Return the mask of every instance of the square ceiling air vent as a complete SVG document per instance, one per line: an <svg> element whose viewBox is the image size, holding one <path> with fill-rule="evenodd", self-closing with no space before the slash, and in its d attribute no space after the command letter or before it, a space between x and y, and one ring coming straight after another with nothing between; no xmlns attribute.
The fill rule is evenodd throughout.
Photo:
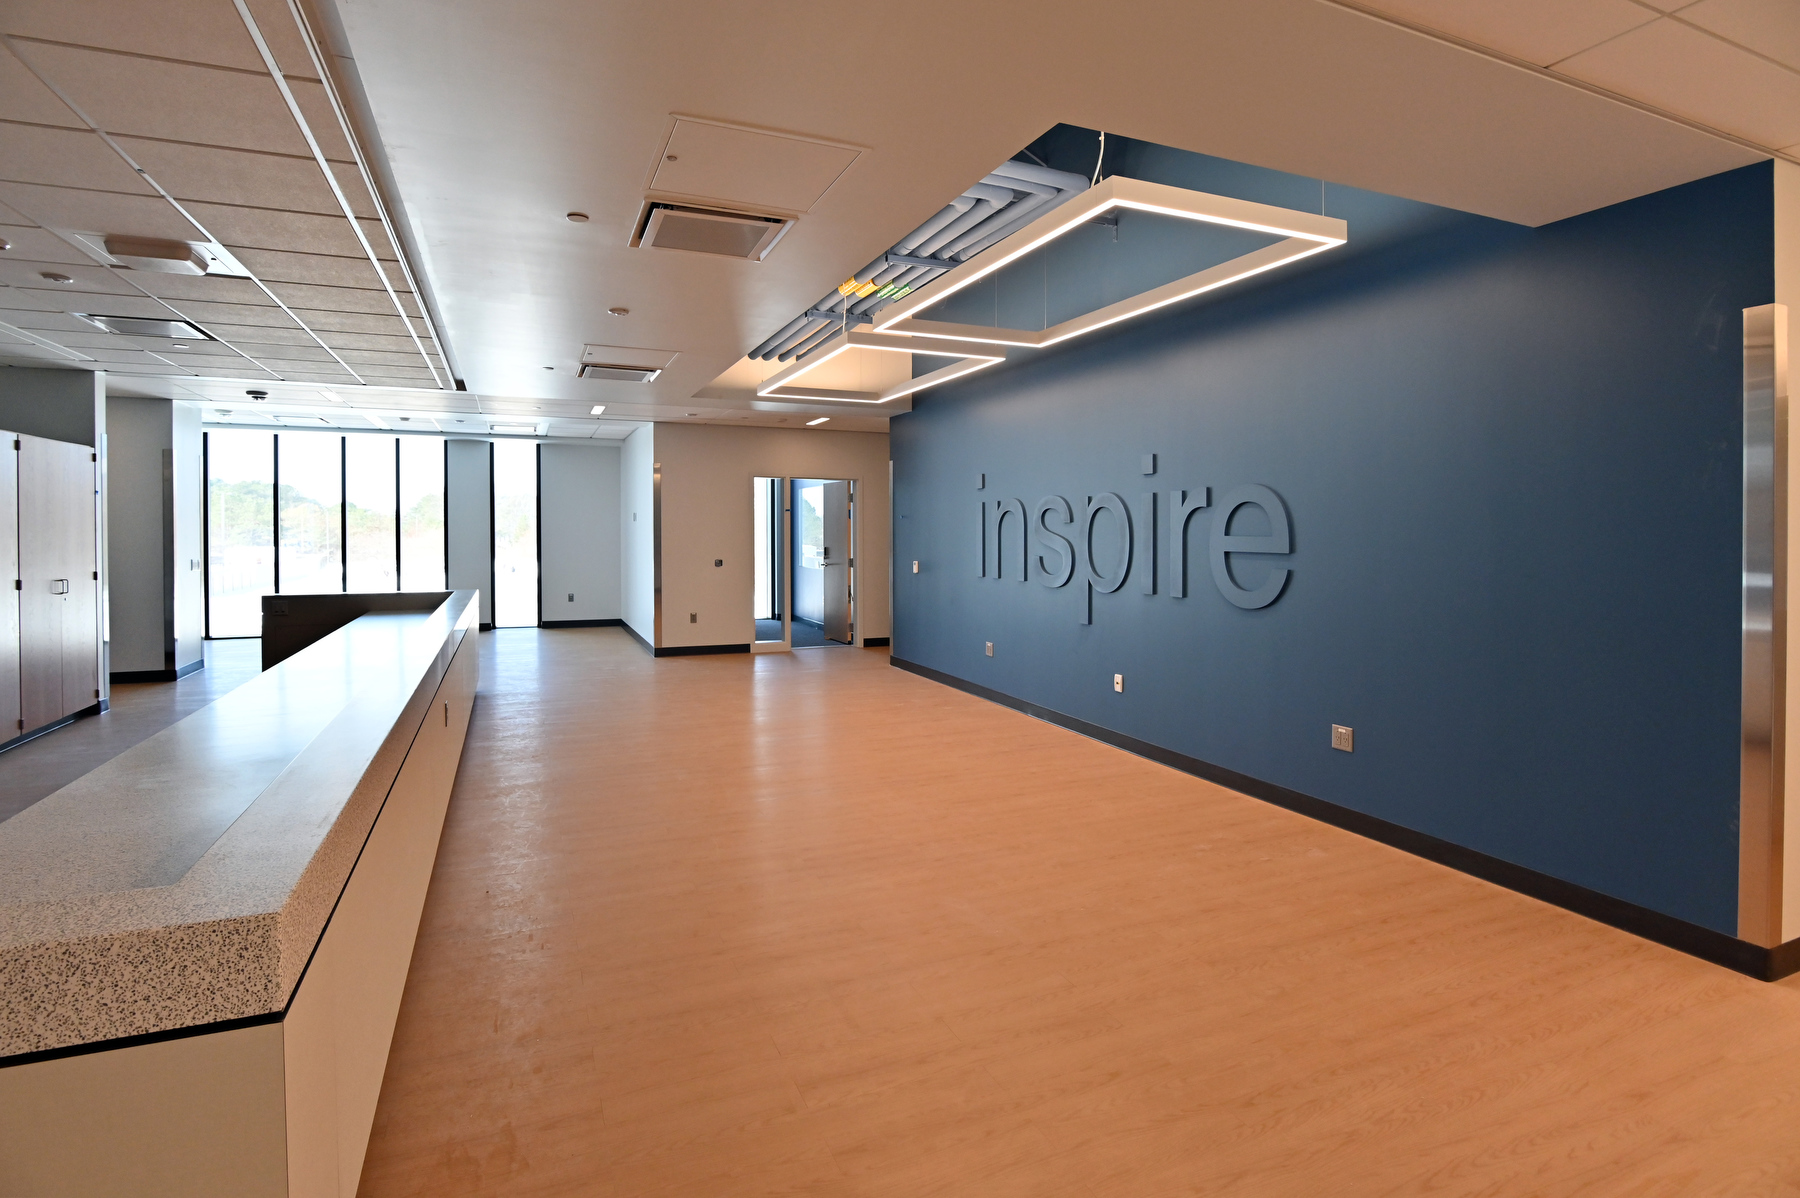
<svg viewBox="0 0 1800 1198"><path fill-rule="evenodd" d="M652 201L647 204L636 235L630 244L761 261L793 223L792 219Z"/></svg>
<svg viewBox="0 0 1800 1198"><path fill-rule="evenodd" d="M185 321L73 313L80 319L110 333L187 341L214 340L210 335L197 326Z"/></svg>
<svg viewBox="0 0 1800 1198"><path fill-rule="evenodd" d="M647 383L652 381L662 373L661 368L651 368L605 363L583 363L578 376L582 378L637 383Z"/></svg>

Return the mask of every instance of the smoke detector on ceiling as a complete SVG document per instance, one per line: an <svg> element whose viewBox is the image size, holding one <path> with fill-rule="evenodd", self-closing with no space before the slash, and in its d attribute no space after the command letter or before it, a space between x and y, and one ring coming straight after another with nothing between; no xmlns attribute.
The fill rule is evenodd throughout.
<svg viewBox="0 0 1800 1198"><path fill-rule="evenodd" d="M789 218L647 200L630 245L723 256L753 261L762 261L794 221Z"/></svg>

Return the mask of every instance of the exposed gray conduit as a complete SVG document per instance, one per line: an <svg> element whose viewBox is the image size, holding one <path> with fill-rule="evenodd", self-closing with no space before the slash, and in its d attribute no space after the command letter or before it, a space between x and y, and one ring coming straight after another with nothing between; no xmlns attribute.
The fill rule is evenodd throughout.
<svg viewBox="0 0 1800 1198"><path fill-rule="evenodd" d="M943 258L943 267L887 263L885 253L852 276L859 284L878 283L877 292L849 303L850 314L864 317L1002 239L1013 230L1089 186L1087 178L1029 163L1008 161L968 189L899 242L889 252L910 257ZM844 299L835 289L822 297L809 312L839 312L838 318L801 314L750 352L750 358L790 360L804 356L830 338L843 321Z"/></svg>

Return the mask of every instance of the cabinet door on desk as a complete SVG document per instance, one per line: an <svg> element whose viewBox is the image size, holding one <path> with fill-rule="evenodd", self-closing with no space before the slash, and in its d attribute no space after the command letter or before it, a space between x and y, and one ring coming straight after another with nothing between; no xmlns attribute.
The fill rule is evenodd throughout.
<svg viewBox="0 0 1800 1198"><path fill-rule="evenodd" d="M18 521L21 717L27 730L53 722L93 704L98 672L97 585L92 576L95 569L94 464L90 447L21 435L18 459Z"/></svg>

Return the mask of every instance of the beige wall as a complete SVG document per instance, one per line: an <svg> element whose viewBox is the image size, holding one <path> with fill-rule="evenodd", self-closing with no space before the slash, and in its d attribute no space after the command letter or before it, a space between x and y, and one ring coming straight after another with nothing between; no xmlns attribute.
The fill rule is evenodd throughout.
<svg viewBox="0 0 1800 1198"><path fill-rule="evenodd" d="M852 479L858 484L857 640L890 635L890 509L887 434L835 432L813 429L734 428L708 425L659 424L654 431L655 459L662 464L662 517L663 641L659 647L746 644L753 640L752 479L759 476Z"/></svg>

